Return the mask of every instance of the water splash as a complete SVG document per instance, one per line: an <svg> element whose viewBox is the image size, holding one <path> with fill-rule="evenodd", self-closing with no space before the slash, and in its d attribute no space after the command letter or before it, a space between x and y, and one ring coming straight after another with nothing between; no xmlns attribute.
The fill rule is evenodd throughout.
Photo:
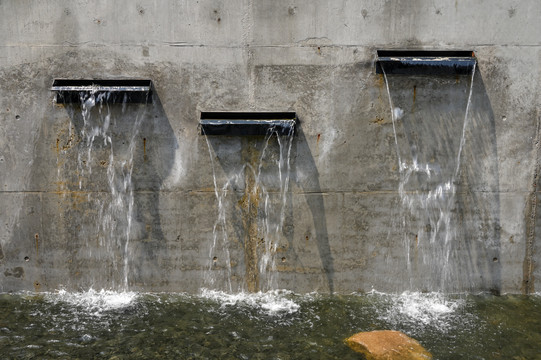
<svg viewBox="0 0 541 360"><path fill-rule="evenodd" d="M405 292L401 294L389 295L377 293L370 294L387 300L389 305L387 309L383 311L380 310L379 319L384 321L395 327L418 333L428 329L434 330L438 332L445 333L453 329L458 326L466 327L466 322L472 321L462 311L466 305L466 300L459 298L451 298L441 293Z"/></svg>
<svg viewBox="0 0 541 360"><path fill-rule="evenodd" d="M276 316L293 314L299 311L300 305L288 298L294 293L282 290L276 290L267 292L249 293L244 292L233 294L207 289L202 289L201 296L202 297L219 303L221 309L233 308L243 306L257 310L259 310L264 314L272 316Z"/></svg>
<svg viewBox="0 0 541 360"><path fill-rule="evenodd" d="M440 293L429 293L425 294L417 292L406 292L392 298L393 304L391 313L398 314L402 317L408 319L417 323L421 323L425 325L434 324L444 319L449 315L454 313L464 304L464 300L450 300Z"/></svg>
<svg viewBox="0 0 541 360"><path fill-rule="evenodd" d="M139 297L137 293L131 292L119 292L103 290L98 291L91 289L85 292L68 292L64 290L61 290L55 293L46 293L44 296L45 301L54 304L67 304L70 306L79 308L84 312L91 315L99 316L108 311L125 308L133 304Z"/></svg>

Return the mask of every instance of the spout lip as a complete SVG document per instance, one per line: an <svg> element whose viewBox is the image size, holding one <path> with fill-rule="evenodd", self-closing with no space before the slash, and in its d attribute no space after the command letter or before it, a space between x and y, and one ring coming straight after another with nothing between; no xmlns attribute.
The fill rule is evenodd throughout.
<svg viewBox="0 0 541 360"><path fill-rule="evenodd" d="M477 62L474 51L470 50L377 50L377 57L375 65L377 74L410 75L466 75L470 74Z"/></svg>
<svg viewBox="0 0 541 360"><path fill-rule="evenodd" d="M199 126L201 135L257 136L263 136L268 134L273 131L279 135L287 135L294 134L296 124L298 120L295 112L201 112Z"/></svg>
<svg viewBox="0 0 541 360"><path fill-rule="evenodd" d="M150 96L152 89L152 81L148 79L72 79L58 78L54 79L50 90L55 92L55 101L58 103L70 103L79 102L81 93L97 94L104 93L110 95L104 98L110 102L147 102Z"/></svg>
<svg viewBox="0 0 541 360"><path fill-rule="evenodd" d="M145 79L54 79L52 84L51 91L150 91L152 83L151 80Z"/></svg>

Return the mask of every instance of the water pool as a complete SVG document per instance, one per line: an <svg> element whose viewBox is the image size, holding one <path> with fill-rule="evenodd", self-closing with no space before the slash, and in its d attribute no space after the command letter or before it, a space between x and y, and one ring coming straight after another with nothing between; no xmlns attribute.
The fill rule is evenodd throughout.
<svg viewBox="0 0 541 360"><path fill-rule="evenodd" d="M541 296L510 296L476 295L444 296L440 294L407 293L399 295L376 294L333 296L316 294L300 295L283 291L255 294L229 294L213 291L203 291L198 295L175 294L123 293L92 290L84 293L0 294L0 348L5 359L250 359L361 359L343 343L343 339L357 332L384 329L400 330L420 341L438 359L541 359Z"/></svg>

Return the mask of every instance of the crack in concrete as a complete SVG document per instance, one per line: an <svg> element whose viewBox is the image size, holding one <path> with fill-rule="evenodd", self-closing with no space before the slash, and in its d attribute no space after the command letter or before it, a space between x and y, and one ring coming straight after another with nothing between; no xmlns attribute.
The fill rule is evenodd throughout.
<svg viewBox="0 0 541 360"><path fill-rule="evenodd" d="M529 205L526 209L526 236L525 255L523 265L523 275L522 292L525 294L530 294L535 292L534 276L533 272L534 262L533 258L534 252L535 231L537 212L537 185L539 181L539 171L541 167L540 124L540 118L538 114L537 119L537 128L535 146L536 150L535 155L535 163L529 198Z"/></svg>

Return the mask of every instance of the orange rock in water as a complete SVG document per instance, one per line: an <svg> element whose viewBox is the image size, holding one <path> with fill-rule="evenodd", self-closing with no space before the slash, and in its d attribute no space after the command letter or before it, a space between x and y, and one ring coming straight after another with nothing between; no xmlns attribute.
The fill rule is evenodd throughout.
<svg viewBox="0 0 541 360"><path fill-rule="evenodd" d="M345 340L346 344L355 351L364 355L367 360L425 360L432 359L432 355L417 341L398 331L385 330L383 331L361 332L354 335Z"/></svg>

